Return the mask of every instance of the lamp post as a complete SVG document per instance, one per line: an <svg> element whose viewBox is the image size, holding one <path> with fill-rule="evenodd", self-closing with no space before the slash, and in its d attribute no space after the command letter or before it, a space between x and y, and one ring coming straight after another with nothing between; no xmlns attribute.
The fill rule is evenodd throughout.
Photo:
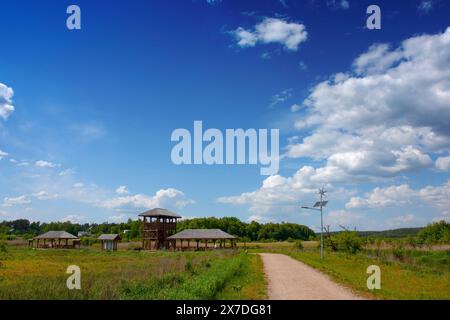
<svg viewBox="0 0 450 320"><path fill-rule="evenodd" d="M324 257L324 251L323 232L323 207L327 206L328 201L323 201L324 196L327 192L324 188L320 188L322 189L319 189L320 201L316 202L313 207L302 206L303 209L313 210L320 211L321 217L321 259L325 258Z"/></svg>

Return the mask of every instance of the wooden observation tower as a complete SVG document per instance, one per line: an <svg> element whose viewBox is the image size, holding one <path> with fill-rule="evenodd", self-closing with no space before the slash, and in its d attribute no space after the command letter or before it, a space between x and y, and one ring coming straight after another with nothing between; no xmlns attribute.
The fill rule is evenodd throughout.
<svg viewBox="0 0 450 320"><path fill-rule="evenodd" d="M175 240L166 239L175 233L177 220L182 217L168 210L159 208L156 208L145 212L138 215L143 218L142 241L142 248L145 250L154 250L175 248Z"/></svg>

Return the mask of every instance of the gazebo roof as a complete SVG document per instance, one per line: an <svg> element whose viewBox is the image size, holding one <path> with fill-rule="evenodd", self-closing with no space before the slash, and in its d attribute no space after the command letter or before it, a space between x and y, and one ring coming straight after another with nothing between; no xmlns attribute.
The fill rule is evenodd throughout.
<svg viewBox="0 0 450 320"><path fill-rule="evenodd" d="M119 234L103 234L98 237L98 240L121 240L121 238Z"/></svg>
<svg viewBox="0 0 450 320"><path fill-rule="evenodd" d="M67 232L63 231L49 231L36 237L34 238L37 239L61 239L78 240L79 238Z"/></svg>
<svg viewBox="0 0 450 320"><path fill-rule="evenodd" d="M219 229L186 229L182 231L167 238L170 239L195 239L202 240L200 239L208 240L231 239L235 239L235 237Z"/></svg>
<svg viewBox="0 0 450 320"><path fill-rule="evenodd" d="M166 209L159 208L155 208L148 211L139 214L139 216L146 217L160 217L177 218L181 218L181 216Z"/></svg>

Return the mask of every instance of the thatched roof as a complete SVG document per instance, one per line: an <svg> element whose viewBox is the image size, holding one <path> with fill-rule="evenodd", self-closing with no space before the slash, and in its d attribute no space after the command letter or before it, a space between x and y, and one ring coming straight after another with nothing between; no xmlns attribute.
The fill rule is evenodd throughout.
<svg viewBox="0 0 450 320"><path fill-rule="evenodd" d="M219 229L186 229L167 238L169 239L185 239L204 240L208 240L231 239L235 239L235 237Z"/></svg>
<svg viewBox="0 0 450 320"><path fill-rule="evenodd" d="M103 234L98 237L98 240L121 240L121 238L119 234Z"/></svg>
<svg viewBox="0 0 450 320"><path fill-rule="evenodd" d="M159 208L155 208L140 214L139 215L139 216L146 217L157 217L176 218L181 218L181 216L166 209Z"/></svg>
<svg viewBox="0 0 450 320"><path fill-rule="evenodd" d="M61 239L78 240L79 238L67 232L63 231L49 231L45 233L34 238L37 239Z"/></svg>

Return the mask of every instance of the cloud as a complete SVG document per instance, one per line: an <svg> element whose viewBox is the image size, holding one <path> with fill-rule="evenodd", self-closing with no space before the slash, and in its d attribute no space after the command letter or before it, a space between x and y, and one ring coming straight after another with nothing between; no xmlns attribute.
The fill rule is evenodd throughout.
<svg viewBox="0 0 450 320"><path fill-rule="evenodd" d="M217 5L221 3L223 1L221 0L206 0L207 4L212 5Z"/></svg>
<svg viewBox="0 0 450 320"><path fill-rule="evenodd" d="M288 145L286 155L291 158L309 158L326 163L320 170L324 178L328 177L332 181L354 181L396 176L400 174L433 167L431 156L450 148L450 61L450 26L445 32L433 35L419 35L406 40L397 48L393 49L387 44L372 45L367 51L354 60L352 71L336 74L312 88L310 95L301 103L307 113L294 121L296 129L306 134L301 141L294 141Z"/></svg>
<svg viewBox="0 0 450 320"><path fill-rule="evenodd" d="M69 215L61 219L61 222L70 222L74 224L77 224L82 223L87 220L85 216L77 215Z"/></svg>
<svg viewBox="0 0 450 320"><path fill-rule="evenodd" d="M59 174L59 176L63 177L64 176L70 176L75 174L76 172L76 170L71 168L63 170Z"/></svg>
<svg viewBox="0 0 450 320"><path fill-rule="evenodd" d="M41 168L53 168L58 167L61 165L50 162L42 160L39 160L35 162L35 166Z"/></svg>
<svg viewBox="0 0 450 320"><path fill-rule="evenodd" d="M172 188L167 189L162 189L156 192L155 196L150 196L142 194L131 195L118 197L106 200L101 202L100 206L111 209L148 209L158 207L170 207L180 209L190 204L194 203L194 200L188 199L182 191Z"/></svg>
<svg viewBox="0 0 450 320"><path fill-rule="evenodd" d="M3 206L6 207L10 207L18 205L30 204L32 202L25 196L27 195L23 195L13 198L5 197L3 200Z"/></svg>
<svg viewBox="0 0 450 320"><path fill-rule="evenodd" d="M129 219L128 218L125 214L121 214L121 215L110 216L107 221L113 223L120 223L125 222Z"/></svg>
<svg viewBox="0 0 450 320"><path fill-rule="evenodd" d="M12 112L14 112L15 108L12 104L12 98L14 94L14 93L13 89L1 83L0 84L0 119L1 117L4 121L5 120L10 116Z"/></svg>
<svg viewBox="0 0 450 320"><path fill-rule="evenodd" d="M247 220L248 223L250 223L254 221L260 223L267 223L274 222L275 220L259 215L255 214L257 215L251 215Z"/></svg>
<svg viewBox="0 0 450 320"><path fill-rule="evenodd" d="M446 156L448 157L441 157L437 158L437 159L435 163L437 168L442 171L449 171L450 169L450 156Z"/></svg>
<svg viewBox="0 0 450 320"><path fill-rule="evenodd" d="M430 12L434 8L434 4L433 1L429 0L422 0L418 6L417 8L418 10L419 11L426 14Z"/></svg>
<svg viewBox="0 0 450 320"><path fill-rule="evenodd" d="M261 58L267 60L271 59L271 54L268 52L264 52L261 54Z"/></svg>
<svg viewBox="0 0 450 320"><path fill-rule="evenodd" d="M44 191L40 191L36 193L33 193L33 196L40 200L50 200L59 198L59 195L57 194L49 194L48 192Z"/></svg>
<svg viewBox="0 0 450 320"><path fill-rule="evenodd" d="M369 193L366 198L352 197L348 203L346 204L346 208L350 209L359 208L378 208L392 206L399 206L404 205L411 204L415 198L416 192L410 188L407 184L403 184L398 186L391 186L386 188L382 188L378 187Z"/></svg>
<svg viewBox="0 0 450 320"><path fill-rule="evenodd" d="M346 205L347 209L377 208L396 207L411 205L422 205L424 204L438 209L445 216L450 215L450 179L447 182L439 186L428 186L418 189L412 189L409 185L405 184L397 186L391 186L383 188L378 187L367 193L365 197L352 197Z"/></svg>
<svg viewBox="0 0 450 320"><path fill-rule="evenodd" d="M366 53L362 54L354 61L353 66L357 74L374 74L384 72L394 65L394 64L402 59L402 51L398 49L393 51L392 52L391 48L389 44L376 44L372 45Z"/></svg>
<svg viewBox="0 0 450 320"><path fill-rule="evenodd" d="M237 28L236 30L231 32L237 41L237 45L241 47L252 47L259 43L265 44L272 43L278 43L283 45L288 50L297 51L300 44L306 41L308 34L304 25L300 23L290 22L277 18L268 18L266 17L251 30L247 30L241 27Z"/></svg>
<svg viewBox="0 0 450 320"><path fill-rule="evenodd" d="M11 163L15 164L15 165L20 167L29 166L30 164L29 162L25 160L21 160L19 161L15 159L11 158L10 161Z"/></svg>
<svg viewBox="0 0 450 320"><path fill-rule="evenodd" d="M0 150L0 159L1 161L4 157L8 156L8 153L4 152L5 151Z"/></svg>
<svg viewBox="0 0 450 320"><path fill-rule="evenodd" d="M294 104L291 106L291 110L292 112L296 112L300 110L301 110L302 106L298 104Z"/></svg>
<svg viewBox="0 0 450 320"><path fill-rule="evenodd" d="M285 8L288 8L287 1L288 0L279 0L280 4Z"/></svg>
<svg viewBox="0 0 450 320"><path fill-rule="evenodd" d="M303 71L307 70L308 68L308 66L302 61L300 61L298 65L299 69Z"/></svg>
<svg viewBox="0 0 450 320"><path fill-rule="evenodd" d="M274 219L274 214L298 212L300 201L307 204L312 203L316 198L318 188L323 186L324 184L316 169L310 166L305 166L300 169L291 177L284 177L280 175L276 175L270 176L263 180L261 187L255 191L241 193L240 195L219 197L216 202L227 204L238 205L248 205L250 212L261 218L268 219ZM345 190L333 187L333 185L325 184L328 189L333 191L333 196L338 197L347 194Z"/></svg>
<svg viewBox="0 0 450 320"><path fill-rule="evenodd" d="M122 195L129 194L129 190L128 192L127 187L122 185L123 186L119 186L115 191L117 194Z"/></svg>
<svg viewBox="0 0 450 320"><path fill-rule="evenodd" d="M285 102L287 100L292 97L293 89L291 88L283 90L279 93L272 96L270 105L268 106L271 108L275 107L277 104Z"/></svg>
<svg viewBox="0 0 450 320"><path fill-rule="evenodd" d="M347 0L327 0L327 2L326 3L329 8L336 9L341 9L346 10L350 8L350 2Z"/></svg>
<svg viewBox="0 0 450 320"><path fill-rule="evenodd" d="M345 0L341 0L340 3L340 7L344 9L348 9L350 8L350 4L349 1Z"/></svg>

